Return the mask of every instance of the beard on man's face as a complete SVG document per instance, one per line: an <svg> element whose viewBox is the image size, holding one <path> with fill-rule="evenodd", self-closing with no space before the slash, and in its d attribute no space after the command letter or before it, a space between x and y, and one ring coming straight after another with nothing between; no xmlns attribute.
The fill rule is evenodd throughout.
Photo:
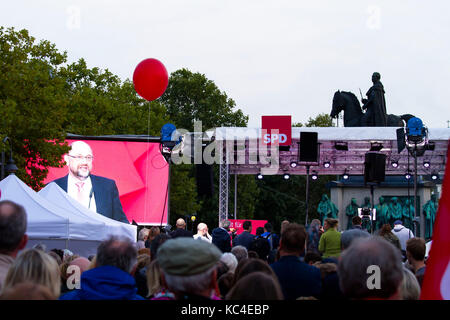
<svg viewBox="0 0 450 320"><path fill-rule="evenodd" d="M72 173L78 178L82 179L86 179L90 174L90 170L88 166L81 166L77 167L76 171L73 171L72 169Z"/></svg>

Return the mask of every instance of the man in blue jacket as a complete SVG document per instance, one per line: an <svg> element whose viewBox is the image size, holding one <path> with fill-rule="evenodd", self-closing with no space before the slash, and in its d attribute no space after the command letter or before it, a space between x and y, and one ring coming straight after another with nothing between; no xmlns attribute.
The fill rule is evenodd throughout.
<svg viewBox="0 0 450 320"><path fill-rule="evenodd" d="M244 246L248 250L250 245L253 241L255 239L255 235L251 234L252 227L251 222L252 221L246 221L243 223L243 227L244 231L239 235L235 238L234 238L232 242L234 247L239 245Z"/></svg>
<svg viewBox="0 0 450 320"><path fill-rule="evenodd" d="M121 239L114 237L110 237L109 239L101 243L97 250L96 263L96 268L86 271L81 274L81 279L80 288L72 291L61 296L59 300L144 300L144 298L137 294L137 289L135 281L131 274L135 267L137 260L137 252L133 243L127 239Z"/></svg>
<svg viewBox="0 0 450 320"><path fill-rule="evenodd" d="M74 141L71 146L71 151L64 157L69 170L68 175L53 181L72 197L86 207L107 217L125 223L129 222L123 210L119 197L119 193L115 181L107 178L94 175L91 174L93 159L93 154L92 150L88 144L82 141Z"/></svg>
<svg viewBox="0 0 450 320"><path fill-rule="evenodd" d="M314 297L319 298L321 291L321 277L320 270L301 261L299 257L303 252L305 248L305 243L307 235L305 228L299 224L291 223L284 230L281 237L279 250L280 258L278 261L270 265L277 276L283 292L285 300L294 300L300 297Z"/></svg>

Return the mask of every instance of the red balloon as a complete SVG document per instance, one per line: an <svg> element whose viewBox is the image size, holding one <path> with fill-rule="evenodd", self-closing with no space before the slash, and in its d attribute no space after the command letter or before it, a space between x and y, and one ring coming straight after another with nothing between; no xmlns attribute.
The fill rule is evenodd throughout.
<svg viewBox="0 0 450 320"><path fill-rule="evenodd" d="M133 82L135 90L141 97L149 101L152 101L160 97L165 91L167 87L168 83L168 74L166 69L164 65L158 60L153 58L149 58L144 60L139 63L135 69L133 76Z"/></svg>

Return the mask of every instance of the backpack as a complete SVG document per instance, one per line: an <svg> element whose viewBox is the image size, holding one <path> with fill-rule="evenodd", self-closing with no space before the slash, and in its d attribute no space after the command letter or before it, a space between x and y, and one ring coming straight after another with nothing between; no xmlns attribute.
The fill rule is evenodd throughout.
<svg viewBox="0 0 450 320"><path fill-rule="evenodd" d="M274 238L272 233L270 233L263 238L267 240L268 240L270 250L268 256L268 263L270 264L274 262L275 262L276 257L277 253L277 249L274 249L273 243L274 239L272 238Z"/></svg>
<svg viewBox="0 0 450 320"><path fill-rule="evenodd" d="M248 250L250 251L254 251L258 254L261 259L266 260L267 260L269 254L271 250L268 242L265 238L258 236L253 240L249 246Z"/></svg>

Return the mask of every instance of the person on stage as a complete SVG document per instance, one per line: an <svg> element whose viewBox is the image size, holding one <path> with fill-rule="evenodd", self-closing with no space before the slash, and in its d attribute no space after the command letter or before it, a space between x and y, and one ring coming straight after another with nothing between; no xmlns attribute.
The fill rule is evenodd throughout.
<svg viewBox="0 0 450 320"><path fill-rule="evenodd" d="M68 154L63 156L68 168L68 175L53 181L58 185L72 197L85 207L93 211L115 220L130 224L123 210L119 197L119 193L115 181L107 178L91 174L94 156L91 147L86 143L82 141L76 141L71 144L71 149Z"/></svg>

